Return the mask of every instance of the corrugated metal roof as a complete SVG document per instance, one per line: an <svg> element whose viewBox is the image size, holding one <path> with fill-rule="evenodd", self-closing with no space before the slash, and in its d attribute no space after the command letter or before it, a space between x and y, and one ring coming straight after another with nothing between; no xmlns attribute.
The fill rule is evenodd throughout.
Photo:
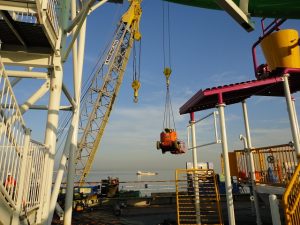
<svg viewBox="0 0 300 225"><path fill-rule="evenodd" d="M219 104L219 95L222 95L223 102L227 105L234 104L242 101L252 96L285 96L284 91L283 82L283 78L279 77L272 77L267 79L259 80L255 80L238 83L230 84L216 87L208 88L204 90L200 90L183 105L180 109L180 114L184 114L207 109L214 108ZM291 93L296 92L300 90L300 73L291 73L289 78L289 82Z"/></svg>

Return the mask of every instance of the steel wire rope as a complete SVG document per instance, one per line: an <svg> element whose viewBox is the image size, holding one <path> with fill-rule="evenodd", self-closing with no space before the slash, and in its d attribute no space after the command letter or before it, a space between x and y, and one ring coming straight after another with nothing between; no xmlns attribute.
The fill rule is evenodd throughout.
<svg viewBox="0 0 300 225"><path fill-rule="evenodd" d="M170 72L171 74L171 67L172 69L171 62L171 37L170 32L171 34L170 21L170 10L169 3L167 3L167 9L165 9L165 4L166 3L162 2L163 16L163 58L164 67L166 70L166 65L169 66ZM167 88L165 102L165 107L163 125L163 130L166 128L171 128L171 120L172 120L175 131L176 129L175 122L172 105L170 93L170 87L169 82L167 77ZM166 44L168 47L168 51L166 51ZM165 11L167 11L166 15ZM166 16L166 20L165 22L165 18ZM165 29L165 25L167 26ZM164 34L168 33L167 34L167 35Z"/></svg>
<svg viewBox="0 0 300 225"><path fill-rule="evenodd" d="M138 59L137 61L136 53L137 49L136 51L136 41L133 42L133 81L136 80L140 81L140 74L141 60L141 56L142 40L143 39L139 40L139 48Z"/></svg>
<svg viewBox="0 0 300 225"><path fill-rule="evenodd" d="M162 39L163 46L163 60L164 68L166 67L165 62L166 62L165 57L165 7L164 3L165 4L163 0L162 2L163 16L162 14L163 18L163 28L162 26L163 30L162 32L163 36L162 38L163 40Z"/></svg>
<svg viewBox="0 0 300 225"><path fill-rule="evenodd" d="M169 62L170 68L172 68L171 61L171 38L170 33L171 33L170 29L171 31L170 22L170 10L169 3L167 3L167 20L168 18L167 23L168 27L167 25L168 31L168 37L167 41L168 39L169 50L168 48L169 52Z"/></svg>
<svg viewBox="0 0 300 225"><path fill-rule="evenodd" d="M139 43L140 47L139 48L139 58L138 73L138 80L140 80L140 76L141 72L140 74L141 68L141 55L142 51L141 53L142 45L142 39L140 39Z"/></svg>
<svg viewBox="0 0 300 225"><path fill-rule="evenodd" d="M171 128L171 122L173 122L174 129L176 130L175 121L173 111L171 99L170 93L169 86L167 86L167 89L165 101L165 107L164 116L163 125L163 129L166 128Z"/></svg>

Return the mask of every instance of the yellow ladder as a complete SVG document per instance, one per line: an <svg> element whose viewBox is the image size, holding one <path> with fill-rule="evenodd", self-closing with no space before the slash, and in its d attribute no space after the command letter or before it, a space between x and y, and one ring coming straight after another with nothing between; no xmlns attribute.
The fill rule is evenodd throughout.
<svg viewBox="0 0 300 225"><path fill-rule="evenodd" d="M282 199L283 199L283 205L286 222L286 225L300 225L300 163L299 163L295 170L294 174L287 187Z"/></svg>
<svg viewBox="0 0 300 225"><path fill-rule="evenodd" d="M184 224L197 224L201 223L203 225L207 224L211 225L213 224L218 225L223 224L220 202L220 198L218 188L215 177L215 174L213 170L193 169L177 169L176 172L176 190L177 212L177 222L179 225Z"/></svg>

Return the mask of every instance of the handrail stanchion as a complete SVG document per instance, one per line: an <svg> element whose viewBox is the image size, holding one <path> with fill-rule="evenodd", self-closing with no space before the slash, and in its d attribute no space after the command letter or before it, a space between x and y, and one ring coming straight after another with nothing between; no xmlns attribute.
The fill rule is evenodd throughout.
<svg viewBox="0 0 300 225"><path fill-rule="evenodd" d="M194 184L195 200L196 218L196 222L197 224L201 224L200 211L200 202L199 189L198 170L197 172L198 167L197 156L197 151L196 136L195 123L194 112L193 112L191 113L190 114L190 122L192 137L192 142L193 156L193 160L194 178Z"/></svg>
<svg viewBox="0 0 300 225"><path fill-rule="evenodd" d="M218 97L219 97L219 103L217 106L219 110L221 135L222 147L222 148L224 160L225 180L226 193L227 205L228 215L229 225L235 225L235 217L233 201L232 188L231 177L230 173L229 160L228 151L227 136L225 122L224 108L225 106L223 99L222 93L220 93Z"/></svg>
<svg viewBox="0 0 300 225"><path fill-rule="evenodd" d="M24 147L22 153L22 160L20 168L20 172L19 179L18 183L19 183L18 187L16 191L17 196L16 203L16 209L14 213L13 214L12 223L10 224L19 224L19 217L22 210L22 205L23 197L24 191L23 193L25 177L26 169L27 164L28 152L30 145L30 130L28 129L26 129L25 134Z"/></svg>
<svg viewBox="0 0 300 225"><path fill-rule="evenodd" d="M245 99L242 103L243 112L245 129L246 134L245 147L248 151L247 150L249 157L251 179L252 191L253 192L252 194L254 198L254 202L256 215L256 221L257 225L261 225L262 224L260 215L259 206L256 190L255 177L255 169L254 164L253 155L251 151L252 147L252 143L251 139L249 123L247 107ZM247 147L246 145L247 143Z"/></svg>
<svg viewBox="0 0 300 225"><path fill-rule="evenodd" d="M272 220L272 224L275 225L281 225L281 221L280 216L279 209L277 196L273 194L272 194L270 195L269 196L269 200L271 212Z"/></svg>
<svg viewBox="0 0 300 225"><path fill-rule="evenodd" d="M298 133L296 122L296 116L294 113L292 100L289 86L289 82L288 80L289 74L284 74L283 77L284 83L283 81L285 95L286 97L287 109L288 111L291 128L293 138L296 152L298 163L300 159L300 142L299 138Z"/></svg>

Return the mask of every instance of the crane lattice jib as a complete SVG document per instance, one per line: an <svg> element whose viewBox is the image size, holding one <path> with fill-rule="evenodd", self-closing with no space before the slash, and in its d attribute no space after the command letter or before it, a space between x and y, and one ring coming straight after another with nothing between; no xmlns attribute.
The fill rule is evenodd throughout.
<svg viewBox="0 0 300 225"><path fill-rule="evenodd" d="M76 179L82 185L90 170L106 126L116 97L120 88L133 44L133 40L140 40L141 36L139 30L139 24L141 13L140 4L141 0L133 0L128 10L123 16L112 43L104 62L96 71L94 77L82 103L79 126L79 139L76 158Z"/></svg>

